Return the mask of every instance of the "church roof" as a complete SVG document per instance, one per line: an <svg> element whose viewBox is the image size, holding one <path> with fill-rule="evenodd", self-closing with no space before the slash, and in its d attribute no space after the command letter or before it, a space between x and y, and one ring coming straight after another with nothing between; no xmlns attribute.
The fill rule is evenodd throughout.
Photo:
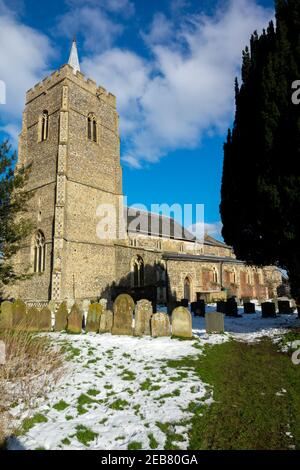
<svg viewBox="0 0 300 470"><path fill-rule="evenodd" d="M127 224L127 232L130 233L140 234L149 236L166 238L190 242L199 242L208 245L226 248L230 248L224 243L215 239L207 234L204 237L204 241L198 239L187 229L177 222L172 218L146 211L141 210L137 208L129 208L125 208Z"/></svg>

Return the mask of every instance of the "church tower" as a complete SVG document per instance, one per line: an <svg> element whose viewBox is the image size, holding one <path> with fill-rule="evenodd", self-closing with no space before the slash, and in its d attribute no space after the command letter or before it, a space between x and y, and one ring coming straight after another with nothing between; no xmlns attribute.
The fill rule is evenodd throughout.
<svg viewBox="0 0 300 470"><path fill-rule="evenodd" d="M101 204L109 204L118 208L122 193L122 174L120 164L120 147L116 101L114 96L81 73L75 39L72 46L69 62L27 92L22 128L19 141L18 165L31 164L31 171L28 183L28 190L33 192L29 214L36 225L36 231L18 255L17 261L22 267L29 266L31 278L20 283L15 294L28 301L35 300L42 302L53 300L60 301L71 298L81 299L97 297L115 278L115 253L114 240L99 239L96 232L97 222L97 207Z"/></svg>

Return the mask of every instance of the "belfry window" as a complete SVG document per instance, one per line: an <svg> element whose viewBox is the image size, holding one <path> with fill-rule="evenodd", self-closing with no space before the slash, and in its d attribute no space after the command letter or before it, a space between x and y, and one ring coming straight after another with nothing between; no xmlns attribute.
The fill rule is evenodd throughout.
<svg viewBox="0 0 300 470"><path fill-rule="evenodd" d="M48 139L49 127L49 116L48 111L44 110L42 115L41 117L40 136L40 141L42 142L47 140Z"/></svg>
<svg viewBox="0 0 300 470"><path fill-rule="evenodd" d="M87 132L88 140L92 141L97 142L97 121L94 115L93 114L89 114L88 116L87 125Z"/></svg>
<svg viewBox="0 0 300 470"><path fill-rule="evenodd" d="M42 231L38 231L35 237L34 248L34 272L36 273L40 273L45 271L45 258L46 252L45 237Z"/></svg>

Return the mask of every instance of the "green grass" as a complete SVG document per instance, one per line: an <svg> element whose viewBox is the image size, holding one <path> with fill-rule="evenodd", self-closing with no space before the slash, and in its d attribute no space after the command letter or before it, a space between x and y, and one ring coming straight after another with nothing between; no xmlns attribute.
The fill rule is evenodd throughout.
<svg viewBox="0 0 300 470"><path fill-rule="evenodd" d="M149 445L151 449L157 449L158 445L159 445L154 436L151 432L150 434L148 434L149 441Z"/></svg>
<svg viewBox="0 0 300 470"><path fill-rule="evenodd" d="M129 404L126 400L118 399L109 405L109 408L116 410L124 410Z"/></svg>
<svg viewBox="0 0 300 470"><path fill-rule="evenodd" d="M88 395L93 396L97 396L100 392L96 389L89 389L87 392Z"/></svg>
<svg viewBox="0 0 300 470"><path fill-rule="evenodd" d="M188 408L194 415L191 422L191 429L189 433L189 449L194 450L238 450L242 449L249 450L281 450L294 448L300 450L300 367L293 364L289 355L279 352L278 347L269 339L265 338L258 343L250 344L232 341L219 345L206 347L206 354L198 357L187 357L177 361L168 361L168 366L175 368L177 372L184 367L192 367L201 380L213 386L213 395L214 401L209 407L198 402L190 404ZM275 394L284 388L287 392L279 396ZM291 432L292 438L287 436L285 432Z"/></svg>
<svg viewBox="0 0 300 470"><path fill-rule="evenodd" d="M141 442L133 441L128 445L128 450L141 450L142 448L142 444Z"/></svg>
<svg viewBox="0 0 300 470"><path fill-rule="evenodd" d="M69 405L69 404L64 401L65 400L61 400L52 407L58 411L63 411L70 406Z"/></svg>
<svg viewBox="0 0 300 470"><path fill-rule="evenodd" d="M71 441L67 438L65 438L60 442L65 445L70 445L71 443Z"/></svg>
<svg viewBox="0 0 300 470"><path fill-rule="evenodd" d="M44 423L48 421L48 419L44 415L40 413L36 413L33 417L24 419L23 423L22 424L22 431L25 433L29 431L31 429L37 424Z"/></svg>
<svg viewBox="0 0 300 470"><path fill-rule="evenodd" d="M132 381L136 380L136 374L133 372L129 370L125 369L122 373L121 376L122 380L127 381Z"/></svg>
<svg viewBox="0 0 300 470"><path fill-rule="evenodd" d="M76 428L76 436L77 440L86 446L88 446L90 442L94 441L94 439L99 435L90 429L82 425L78 425Z"/></svg>

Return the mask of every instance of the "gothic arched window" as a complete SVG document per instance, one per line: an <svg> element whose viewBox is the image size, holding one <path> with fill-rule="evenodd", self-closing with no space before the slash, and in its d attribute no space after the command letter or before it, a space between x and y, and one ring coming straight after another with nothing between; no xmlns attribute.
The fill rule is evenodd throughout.
<svg viewBox="0 0 300 470"><path fill-rule="evenodd" d="M218 272L216 268L214 266L213 271L213 282L217 284L218 282Z"/></svg>
<svg viewBox="0 0 300 470"><path fill-rule="evenodd" d="M87 126L87 130L88 140L92 141L97 142L97 122L96 118L93 114L89 114L88 117Z"/></svg>
<svg viewBox="0 0 300 470"><path fill-rule="evenodd" d="M143 287L144 285L144 263L143 259L139 256L137 256L133 261L132 265L133 279L133 287Z"/></svg>
<svg viewBox="0 0 300 470"><path fill-rule="evenodd" d="M40 117L39 134L40 132L39 141L41 141L42 142L47 140L48 139L49 129L49 115L47 110L44 110L41 116Z"/></svg>
<svg viewBox="0 0 300 470"><path fill-rule="evenodd" d="M34 244L34 272L36 273L40 273L45 271L45 258L46 252L45 237L42 231L38 231L36 234Z"/></svg>

